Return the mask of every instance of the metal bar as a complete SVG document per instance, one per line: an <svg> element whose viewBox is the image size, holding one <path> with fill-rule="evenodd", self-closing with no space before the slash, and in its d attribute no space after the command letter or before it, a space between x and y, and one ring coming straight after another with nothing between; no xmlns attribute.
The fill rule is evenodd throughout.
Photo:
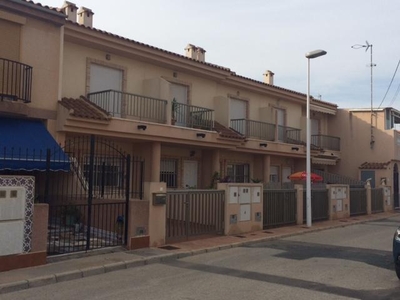
<svg viewBox="0 0 400 300"><path fill-rule="evenodd" d="M88 185L89 183L88 192L88 218L87 227L86 246L86 250L90 250L90 245L91 225L91 220L93 196L93 169L94 165L95 137L96 136L92 135L90 137L90 155L89 172Z"/></svg>
<svg viewBox="0 0 400 300"><path fill-rule="evenodd" d="M127 154L126 161L126 185L125 190L126 188L125 195L125 221L124 244L127 245L128 243L128 234L129 212L130 189L130 174L131 160L131 156Z"/></svg>

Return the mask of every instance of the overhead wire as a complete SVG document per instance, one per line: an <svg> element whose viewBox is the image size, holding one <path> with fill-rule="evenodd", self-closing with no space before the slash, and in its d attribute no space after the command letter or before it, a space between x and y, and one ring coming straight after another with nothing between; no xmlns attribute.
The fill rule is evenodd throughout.
<svg viewBox="0 0 400 300"><path fill-rule="evenodd" d="M400 58L399 60L394 73L391 80L387 90L381 102L378 107L379 108L380 108L386 98L387 95L389 91L395 77L397 73L398 68L400 64ZM392 100L389 105L389 107L394 103L395 99L397 96L399 92L400 87L400 83L395 94L395 96Z"/></svg>

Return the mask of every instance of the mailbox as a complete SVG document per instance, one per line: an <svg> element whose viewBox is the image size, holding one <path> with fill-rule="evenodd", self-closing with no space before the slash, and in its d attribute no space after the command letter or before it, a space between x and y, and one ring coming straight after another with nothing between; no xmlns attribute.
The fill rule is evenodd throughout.
<svg viewBox="0 0 400 300"><path fill-rule="evenodd" d="M153 205L165 205L166 203L166 201L167 197L165 193L154 193L153 196Z"/></svg>

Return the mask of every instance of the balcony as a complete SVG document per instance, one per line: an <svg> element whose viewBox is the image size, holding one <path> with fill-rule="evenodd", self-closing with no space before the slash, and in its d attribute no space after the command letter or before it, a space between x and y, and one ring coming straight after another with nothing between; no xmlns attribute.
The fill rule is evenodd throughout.
<svg viewBox="0 0 400 300"><path fill-rule="evenodd" d="M254 138L262 140L273 141L275 140L275 134L276 126L273 124L245 119L231 119L231 128L235 130L243 135L248 138Z"/></svg>
<svg viewBox="0 0 400 300"><path fill-rule="evenodd" d="M166 124L166 109L168 102L164 100L128 93L112 90L106 90L104 91L96 92L88 94L88 99L92 102L108 112L114 117L124 118Z"/></svg>
<svg viewBox="0 0 400 300"><path fill-rule="evenodd" d="M340 138L326 135L312 135L311 138L311 144L317 147L325 150L329 150L340 151Z"/></svg>
<svg viewBox="0 0 400 300"><path fill-rule="evenodd" d="M16 101L20 100L26 103L31 102L32 82L32 67L18 62L2 58L0 58L0 101L9 100Z"/></svg>
<svg viewBox="0 0 400 300"><path fill-rule="evenodd" d="M284 142L284 143L295 144L304 144L301 140L301 130L296 128L285 126L278 125L278 140Z"/></svg>
<svg viewBox="0 0 400 300"><path fill-rule="evenodd" d="M284 143L297 144L304 144L301 140L300 136L302 131L299 129L286 126L282 126L264 122L256 121L245 119L232 119L231 122L231 128L232 128L248 138L254 138L262 140L273 141L277 140Z"/></svg>
<svg viewBox="0 0 400 300"><path fill-rule="evenodd" d="M209 109L205 108L181 103L174 101L172 101L172 125L180 126L184 127L195 128L206 130L212 130L214 126L214 110Z"/></svg>

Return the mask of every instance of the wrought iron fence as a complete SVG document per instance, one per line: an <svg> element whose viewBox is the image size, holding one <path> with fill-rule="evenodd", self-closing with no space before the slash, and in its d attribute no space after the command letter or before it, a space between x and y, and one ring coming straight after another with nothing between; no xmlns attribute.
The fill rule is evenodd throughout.
<svg viewBox="0 0 400 300"><path fill-rule="evenodd" d="M31 102L32 82L32 75L33 69L31 66L14 61L2 58L0 58L0 100L7 100L7 99L15 101L17 100L21 100L26 103Z"/></svg>
<svg viewBox="0 0 400 300"><path fill-rule="evenodd" d="M214 110L206 108L190 105L176 102L172 102L172 117L174 125L185 127L202 129L207 130L212 130L214 126Z"/></svg>
<svg viewBox="0 0 400 300"><path fill-rule="evenodd" d="M356 188L351 188L350 191L350 214L351 216L367 214L367 196L366 189L362 188L363 189L359 188L355 189Z"/></svg>
<svg viewBox="0 0 400 300"><path fill-rule="evenodd" d="M259 139L263 140L274 141L275 139L275 130L276 126L273 124L245 119L231 119L231 128L235 130L243 135L247 137Z"/></svg>
<svg viewBox="0 0 400 300"><path fill-rule="evenodd" d="M311 144L320 148L325 149L331 150L340 151L340 138L338 137L330 136L326 135L322 135L318 134L320 135L312 135L311 138Z"/></svg>
<svg viewBox="0 0 400 300"><path fill-rule="evenodd" d="M263 228L269 228L292 224L296 224L297 205L296 196L296 190L264 190L263 195Z"/></svg>
<svg viewBox="0 0 400 300"><path fill-rule="evenodd" d="M224 210L225 192L213 190L185 190L179 191L175 190L167 192L166 219L166 238L168 242L181 239L187 239L191 236L203 234L223 234L224 230Z"/></svg>
<svg viewBox="0 0 400 300"><path fill-rule="evenodd" d="M318 221L327 220L329 217L329 207L328 190L324 189L318 190L313 190L315 189L311 190L311 203L312 217L312 221ZM307 208L306 201L307 203L306 195L306 191L304 191L303 196L303 220L306 221L306 216Z"/></svg>
<svg viewBox="0 0 400 300"><path fill-rule="evenodd" d="M371 188L371 211L372 213L376 213L383 212L384 210L384 206L383 189L381 188Z"/></svg>
<svg viewBox="0 0 400 300"><path fill-rule="evenodd" d="M106 90L87 94L89 99L89 100L108 112L115 117L129 118L158 123L166 123L166 113L167 101L159 99L133 94L112 90Z"/></svg>
<svg viewBox="0 0 400 300"><path fill-rule="evenodd" d="M99 248L122 245L125 240L125 214L126 207L125 202L113 203L93 203L89 209L89 204L49 205L48 243L48 247L47 251L49 255L61 254Z"/></svg>

